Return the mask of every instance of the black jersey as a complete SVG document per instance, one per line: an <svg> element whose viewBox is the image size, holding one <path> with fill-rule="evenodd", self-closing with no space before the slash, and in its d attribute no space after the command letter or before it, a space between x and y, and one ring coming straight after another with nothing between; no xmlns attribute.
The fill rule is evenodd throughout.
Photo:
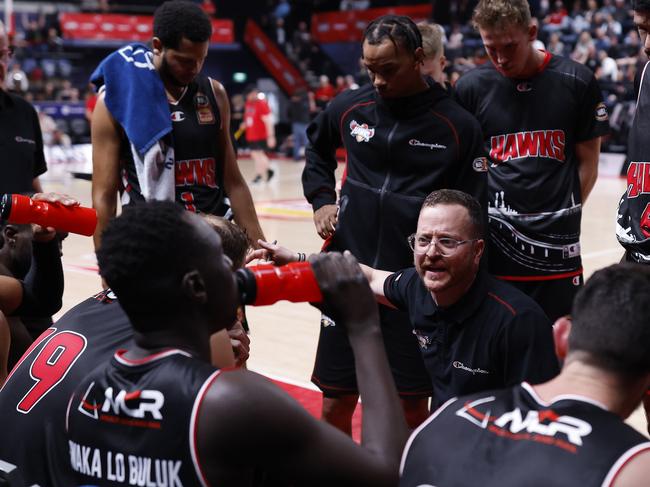
<svg viewBox="0 0 650 487"><path fill-rule="evenodd" d="M184 205L187 210L224 216L229 207L224 200L225 196L223 179L224 163L224 154L219 145L218 131L222 123L221 116L210 78L203 76L199 76L190 83L177 102L169 103L170 116L172 121L172 142L174 151L175 169L176 201ZM130 148L128 142L123 145L122 157L125 162L122 174L122 204L136 203L143 200Z"/></svg>
<svg viewBox="0 0 650 487"><path fill-rule="evenodd" d="M69 311L34 342L12 371L0 392L0 458L19 467L27 485L56 486L69 487L72 483L68 466L68 449L64 431L64 416L71 394L81 379L98 364L107 361L116 349L130 345L132 333L130 322L110 291L104 291L93 298L89 298Z"/></svg>
<svg viewBox="0 0 650 487"><path fill-rule="evenodd" d="M576 276L582 273L579 241L582 205L576 144L606 134L609 128L607 111L593 73L586 67L568 59L547 54L545 63L537 74L526 80L511 79L501 75L490 62L468 73L457 82L456 93L462 105L477 117L482 127L491 162L488 173L489 249L489 267L492 273L504 279L538 276L561 278Z"/></svg>
<svg viewBox="0 0 650 487"><path fill-rule="evenodd" d="M76 389L67 413L69 461L79 484L124 485L156 485L179 486L208 485L201 471L196 444L196 419L205 393L220 372L209 364L193 358L189 353L175 349L169 349L136 361L127 359L122 351L117 352L110 362L99 367L85 378Z"/></svg>
<svg viewBox="0 0 650 487"><path fill-rule="evenodd" d="M628 151L627 155L630 162L627 174L627 190L620 200L617 218L616 233L618 240L627 250L631 258L638 262L650 264L650 117L650 75L647 62L644 68L640 79L635 116L628 138Z"/></svg>
<svg viewBox="0 0 650 487"><path fill-rule="evenodd" d="M413 433L406 446L401 463L401 487L432 485L439 487L452 486L514 487L591 486L609 486L626 460L641 451L650 450L650 441L594 400L582 396L564 395L549 404L538 398L531 386L524 383L513 388L473 395L451 400L444 405Z"/></svg>

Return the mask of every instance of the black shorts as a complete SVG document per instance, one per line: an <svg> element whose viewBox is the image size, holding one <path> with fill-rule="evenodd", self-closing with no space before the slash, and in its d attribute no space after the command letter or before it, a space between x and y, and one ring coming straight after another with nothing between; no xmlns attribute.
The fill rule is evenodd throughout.
<svg viewBox="0 0 650 487"><path fill-rule="evenodd" d="M431 380L425 368L418 344L406 313L380 306L381 327L387 356L399 395L403 398L423 398L431 396L432 392ZM335 397L348 394L358 394L353 353L345 330L338 326L332 321L325 317L321 321L320 334L312 382L321 389L325 397Z"/></svg>
<svg viewBox="0 0 650 487"><path fill-rule="evenodd" d="M257 150L266 151L268 148L266 140L258 140L256 141L248 141L247 143L247 147L251 150Z"/></svg>
<svg viewBox="0 0 650 487"><path fill-rule="evenodd" d="M570 278L539 281L506 281L516 287L535 300L541 307L552 322L563 316L571 314L572 303L575 296L580 288L584 283L584 279L582 274Z"/></svg>

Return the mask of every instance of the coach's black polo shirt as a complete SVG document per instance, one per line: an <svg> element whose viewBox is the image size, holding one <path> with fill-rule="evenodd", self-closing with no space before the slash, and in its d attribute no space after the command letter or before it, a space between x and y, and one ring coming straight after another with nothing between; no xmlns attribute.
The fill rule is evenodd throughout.
<svg viewBox="0 0 650 487"><path fill-rule="evenodd" d="M542 310L532 299L508 284L497 280L481 270L467 293L455 304L446 308L438 307L413 267L391 274L385 281L384 290L386 298L398 308L408 313L432 382L434 394L432 406L435 408L451 397L492 389L515 385L524 380L533 384L543 382L555 376L559 371L558 363L555 355L551 323Z"/></svg>
<svg viewBox="0 0 650 487"><path fill-rule="evenodd" d="M34 178L44 173L47 169L43 151L42 135L37 114L34 108L25 100L0 89L0 193L33 192L32 182Z"/></svg>

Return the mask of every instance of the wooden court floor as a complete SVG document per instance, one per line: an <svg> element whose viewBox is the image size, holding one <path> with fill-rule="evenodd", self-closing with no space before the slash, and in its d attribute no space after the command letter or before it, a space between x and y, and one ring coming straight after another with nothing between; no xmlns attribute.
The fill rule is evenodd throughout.
<svg viewBox="0 0 650 487"><path fill-rule="evenodd" d="M248 308L247 313L251 327L251 356L248 367L268 376L313 389L309 382L318 338L319 312L308 305L281 302L268 307ZM304 163L289 161L274 161L276 175L272 182L250 187L267 240L275 240L289 248L309 253L319 251L322 242L314 230L311 209L303 198L300 177ZM625 181L617 176L617 169L610 159L601 160L601 173L594 189L584 208L582 228L582 245L583 263L587 277L597 269L619 261L623 252L615 239L614 225L618 201L625 188ZM60 314L100 289L100 281L97 273L91 238L72 235L64 243L64 261L65 281L64 306ZM85 205L90 205L90 182L72 178L65 166L52 166L43 181L44 190L64 192L76 197ZM240 157L240 166L247 181L252 180L254 163L249 159ZM645 434L645 419L639 409L628 421Z"/></svg>

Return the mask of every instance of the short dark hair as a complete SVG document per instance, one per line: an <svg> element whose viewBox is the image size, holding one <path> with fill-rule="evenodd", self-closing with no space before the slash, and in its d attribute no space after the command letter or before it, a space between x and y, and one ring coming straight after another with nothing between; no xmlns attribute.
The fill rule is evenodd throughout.
<svg viewBox="0 0 650 487"><path fill-rule="evenodd" d="M207 214L202 216L220 236L224 254L229 257L233 264L233 269L237 269L244 266L247 253L251 246L251 242L245 231L240 227L232 222L222 217Z"/></svg>
<svg viewBox="0 0 650 487"><path fill-rule="evenodd" d="M121 215L110 221L103 233L100 246L96 253L100 274L115 293L128 316L132 319L147 315L161 316L178 313L183 301L179 286L184 275L190 270L201 266L201 256L205 254L206 247L203 239L199 237L186 211L174 202L153 201L126 206Z"/></svg>
<svg viewBox="0 0 650 487"><path fill-rule="evenodd" d="M499 29L510 25L514 25L527 30L531 20L530 6L527 0L480 0L474 11L472 18L472 22L475 28L495 28Z"/></svg>
<svg viewBox="0 0 650 487"><path fill-rule="evenodd" d="M156 9L154 16L153 31L153 35L161 40L163 46L172 49L178 49L182 38L186 38L192 42L208 42L212 34L212 27L210 19L207 15L196 3L183 0L172 0L164 3Z"/></svg>
<svg viewBox="0 0 650 487"><path fill-rule="evenodd" d="M371 45L378 45L386 39L390 39L393 44L397 46L400 45L410 52L415 51L418 47L422 47L422 36L416 24L408 16L388 15L384 15L372 21L366 28L363 34L362 42L367 42Z"/></svg>
<svg viewBox="0 0 650 487"><path fill-rule="evenodd" d="M650 12L650 0L634 0L633 5L633 10L636 11Z"/></svg>
<svg viewBox="0 0 650 487"><path fill-rule="evenodd" d="M582 352L585 361L600 368L629 377L636 377L650 373L650 306L650 267L638 264L626 263L613 265L595 272L574 298L572 310L572 326L569 338L569 353Z"/></svg>
<svg viewBox="0 0 650 487"><path fill-rule="evenodd" d="M439 205L458 205L463 207L467 210L473 230L473 238L484 238L485 231L484 226L484 217L481 205L474 197L462 191L450 189L442 189L434 191L427 196L424 201L421 208L432 207Z"/></svg>

